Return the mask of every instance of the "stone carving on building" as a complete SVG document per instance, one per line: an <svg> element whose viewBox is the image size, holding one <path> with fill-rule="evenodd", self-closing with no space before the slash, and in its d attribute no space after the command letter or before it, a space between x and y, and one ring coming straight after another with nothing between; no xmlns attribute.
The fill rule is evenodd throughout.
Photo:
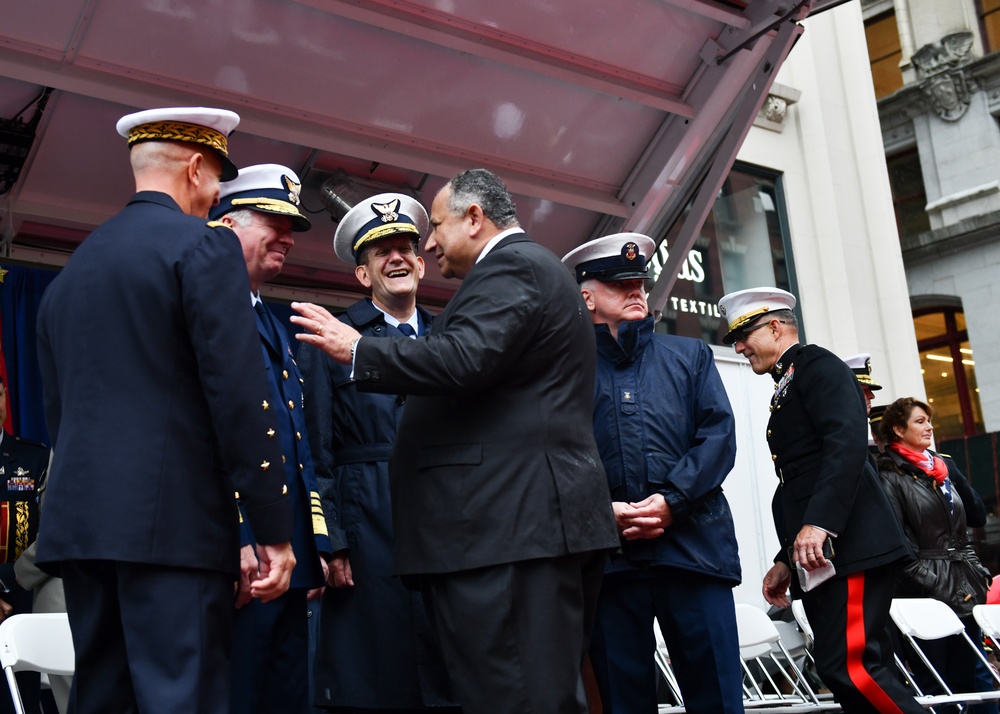
<svg viewBox="0 0 1000 714"><path fill-rule="evenodd" d="M774 82L770 91L759 110L754 122L755 126L778 132L783 131L785 121L790 107L799 101L801 91Z"/></svg>
<svg viewBox="0 0 1000 714"><path fill-rule="evenodd" d="M968 109L970 95L976 88L967 71L967 67L971 60L973 37L971 32L964 31L944 36L940 42L926 45L912 56L912 61L923 80L921 84L921 90L938 116L947 121L956 121L962 117Z"/></svg>

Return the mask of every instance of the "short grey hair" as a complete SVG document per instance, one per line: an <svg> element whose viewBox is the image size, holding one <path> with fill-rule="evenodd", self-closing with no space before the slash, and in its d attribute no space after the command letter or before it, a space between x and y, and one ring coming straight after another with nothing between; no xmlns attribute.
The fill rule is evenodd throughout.
<svg viewBox="0 0 1000 714"><path fill-rule="evenodd" d="M767 316L768 321L776 319L789 325L797 331L798 329L798 321L796 316L793 311L785 309L770 312Z"/></svg>
<svg viewBox="0 0 1000 714"><path fill-rule="evenodd" d="M229 216L235 225L241 227L248 227L252 225L254 220L254 210L242 208L226 212L223 216Z"/></svg>
<svg viewBox="0 0 1000 714"><path fill-rule="evenodd" d="M516 216L516 206L506 186L496 175L484 168L466 170L455 176L445 185L451 192L446 204L452 215L463 215L471 205L475 204L480 206L484 214L497 228L502 230L519 225Z"/></svg>

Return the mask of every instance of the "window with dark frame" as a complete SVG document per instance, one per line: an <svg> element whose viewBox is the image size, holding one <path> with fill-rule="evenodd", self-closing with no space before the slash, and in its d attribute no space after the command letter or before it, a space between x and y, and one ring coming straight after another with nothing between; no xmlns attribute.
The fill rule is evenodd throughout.
<svg viewBox="0 0 1000 714"><path fill-rule="evenodd" d="M913 313L914 326L918 344L922 375L929 405L934 409L933 419L936 442L984 433L985 429L975 371L975 363L967 332L964 313L959 306L921 308Z"/></svg>
<svg viewBox="0 0 1000 714"><path fill-rule="evenodd" d="M915 148L886 158L894 209L900 239L931 230L930 222L926 210L927 200L919 154Z"/></svg>
<svg viewBox="0 0 1000 714"><path fill-rule="evenodd" d="M722 345L721 338L725 334L724 321L718 310L718 300L728 292L763 285L771 285L794 292L788 221L780 173L743 163L737 162L729 174L697 239L681 265L657 326L657 331L703 339L711 344ZM677 221L672 229L660 240L650 268L653 275L658 276L676 239L682 221Z"/></svg>

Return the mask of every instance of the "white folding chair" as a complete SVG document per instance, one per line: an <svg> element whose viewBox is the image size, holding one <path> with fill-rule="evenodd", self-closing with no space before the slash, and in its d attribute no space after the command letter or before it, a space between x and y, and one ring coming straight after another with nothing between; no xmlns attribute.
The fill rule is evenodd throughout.
<svg viewBox="0 0 1000 714"><path fill-rule="evenodd" d="M946 603L932 598L894 598L890 608L890 615L893 621L922 663L945 693L941 695L924 695L910 676L911 684L917 692L917 701L927 708L937 705L971 703L999 699L1000 692L953 692L927 657L920 645L920 641L935 640L959 635L991 671L996 682L1000 686L1000 677L990 666L982 652L968 635L962 622ZM897 655L897 665L902 668L903 664Z"/></svg>
<svg viewBox="0 0 1000 714"><path fill-rule="evenodd" d="M1000 644L1000 604L985 604L983 605L976 605L973 609L973 614L977 623L986 635L999 644Z"/></svg>
<svg viewBox="0 0 1000 714"><path fill-rule="evenodd" d="M779 631L774 622L759 608L744 604L736 604L736 614L741 658L745 677L744 690L744 707L753 710L769 709L784 712L840 711L839 705L833 702L822 702L812 689L781 639ZM773 675L772 671L791 688L791 693L784 693ZM764 684L768 685L768 692L763 689Z"/></svg>
<svg viewBox="0 0 1000 714"><path fill-rule="evenodd" d="M675 705L659 705L657 714L682 714L685 710L683 699L677 679L671 665L669 653L665 644L658 622L654 619L653 627L656 645L654 653L654 661L667 686L674 701Z"/></svg>
<svg viewBox="0 0 1000 714"><path fill-rule="evenodd" d="M18 671L36 671L49 674L72 675L75 667L75 655L68 618L65 613L14 614L0 623L0 659L10 690L16 714L25 714L15 676Z"/></svg>

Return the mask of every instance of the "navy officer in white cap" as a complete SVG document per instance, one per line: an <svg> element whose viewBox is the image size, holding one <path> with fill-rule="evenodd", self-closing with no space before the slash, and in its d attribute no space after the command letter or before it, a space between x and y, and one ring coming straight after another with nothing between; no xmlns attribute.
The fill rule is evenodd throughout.
<svg viewBox="0 0 1000 714"><path fill-rule="evenodd" d="M862 390L865 399L866 407L866 413L870 413L874 396L874 392L882 389L882 387L871 375L871 358L869 353L861 353L845 358L844 361L854 374Z"/></svg>
<svg viewBox="0 0 1000 714"><path fill-rule="evenodd" d="M316 346L303 344L299 360L306 378L306 414L323 504L335 550L330 566L329 588L323 596L316 668L316 705L338 712L386 711L413 712L433 707L440 712L451 703L446 671L435 645L420 592L406 588L392 573L393 531L388 461L407 399L405 395L360 392L351 378L351 366L337 363ZM369 337L417 337L430 332L432 314L416 304L418 285L424 274L424 260L416 252L428 229L428 213L415 198L401 193L383 193L361 201L339 221L332 244L337 258L354 269L357 280L370 293L339 316L341 321ZM390 688L381 684L387 679L394 683Z"/></svg>
<svg viewBox="0 0 1000 714"><path fill-rule="evenodd" d="M307 598L320 597L326 578L326 559L333 554L318 492L303 408L303 381L292 354L288 333L259 295L262 284L278 276L295 242L292 234L309 230L311 221L301 212L299 176L289 168L275 164L261 164L240 169L238 177L222 184L219 204L212 209L211 216L234 230L240 241L250 282L249 304L255 311L261 352L271 390L270 403L279 423L276 437L282 448L282 464L293 509L293 544L296 560L288 592L267 603L251 598L250 585L258 571L253 528L245 518L241 524L241 581L237 592L233 655L233 712L303 714L311 712L309 692Z"/></svg>
<svg viewBox="0 0 1000 714"><path fill-rule="evenodd" d="M727 293L718 304L728 326L723 341L749 360L755 374L770 374L776 384L766 436L780 483L771 506L781 547L763 581L763 595L770 604L781 607L789 606L787 591L802 601L815 636L815 656L818 674L846 712L923 712L896 674L887 627L896 569L913 557L868 456L866 407L862 389L852 370L832 352L816 345L800 345L794 295L772 286ZM807 590L801 584L823 571L832 576Z"/></svg>
<svg viewBox="0 0 1000 714"><path fill-rule="evenodd" d="M573 269L596 331L597 365L593 423L596 441L607 477L621 541L621 554L605 567L590 654L605 714L634 714L657 711L653 624L655 617L666 641L688 713L715 714L743 711L742 674L732 589L742 581L733 518L721 485L734 465L736 449L734 417L710 348L703 340L655 333L646 298L647 262L655 247L653 240L638 233L620 233L593 240L568 253L562 261Z"/></svg>
<svg viewBox="0 0 1000 714"><path fill-rule="evenodd" d="M38 354L44 385L45 416L56 456L49 476L44 527L39 533L37 564L62 575L77 659L69 709L79 714L148 711L173 714L229 712L233 586L239 574L239 519L235 490L256 535L260 570L250 593L267 601L286 591L295 559L291 546L292 520L278 440L267 436L278 427L264 375L254 315L246 308L249 286L239 241L230 228L207 221L208 210L218 201L220 180L237 174L228 157L227 138L240 119L232 111L204 108L171 108L139 112L120 119L117 130L128 139L137 192L124 209L91 232L44 294L38 317Z"/></svg>

